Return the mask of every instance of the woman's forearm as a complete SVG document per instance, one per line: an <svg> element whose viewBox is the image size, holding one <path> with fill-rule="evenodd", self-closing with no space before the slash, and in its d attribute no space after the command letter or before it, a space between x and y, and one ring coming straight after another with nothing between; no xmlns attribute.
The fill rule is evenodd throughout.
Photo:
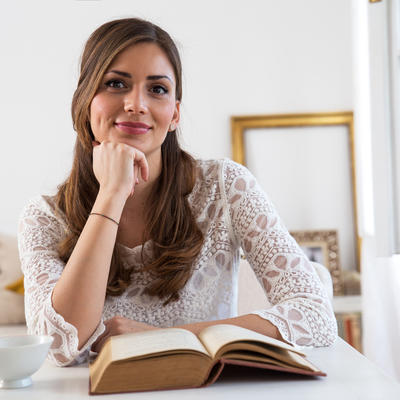
<svg viewBox="0 0 400 400"><path fill-rule="evenodd" d="M52 298L53 308L68 322L75 326L78 330L79 348L88 340L100 321L104 305L107 283L112 256L117 234L118 226L113 221L98 215L91 215L88 219L84 227L72 253L53 291ZM125 202L124 197L104 193L100 191L91 212L101 213L117 221L120 219Z"/></svg>
<svg viewBox="0 0 400 400"><path fill-rule="evenodd" d="M178 327L189 330L197 335L203 329L207 327L212 325L223 324L229 324L238 326L246 328L262 334L279 340L283 340L283 339L277 327L270 322L254 314L249 314L241 316L227 319L201 322L192 324L187 324Z"/></svg>

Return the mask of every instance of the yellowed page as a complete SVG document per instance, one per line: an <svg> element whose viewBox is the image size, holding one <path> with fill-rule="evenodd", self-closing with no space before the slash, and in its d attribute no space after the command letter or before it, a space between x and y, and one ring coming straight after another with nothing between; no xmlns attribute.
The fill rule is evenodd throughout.
<svg viewBox="0 0 400 400"><path fill-rule="evenodd" d="M266 356L264 351L263 355L257 355L256 351L259 349L254 349L253 353L251 346L248 351L243 351L239 350L229 351L223 354L223 358L233 359L262 362L265 363L270 363L285 367L292 366L294 367L307 369L315 372L320 370L305 358L293 352L289 352L285 350L282 351L283 354L279 354L272 351L271 352L267 351L271 357Z"/></svg>
<svg viewBox="0 0 400 400"><path fill-rule="evenodd" d="M219 349L226 344L239 341L248 341L252 340L271 345L276 347L294 352L304 356L305 354L294 347L286 343L244 328L232 325L221 324L215 325L205 328L198 336L212 357L214 358Z"/></svg>
<svg viewBox="0 0 400 400"><path fill-rule="evenodd" d="M311 370L316 372L321 370L315 366L310 362L306 359L295 353L290 353L292 360L299 364L309 368Z"/></svg>
<svg viewBox="0 0 400 400"><path fill-rule="evenodd" d="M112 355L112 361L116 361L131 358L141 357L150 354L170 352L174 350L191 351L197 351L204 354L209 355L206 350L196 336L191 332L187 330L176 328L169 328L167 329L160 329L120 335L111 337Z"/></svg>
<svg viewBox="0 0 400 400"><path fill-rule="evenodd" d="M287 367L288 365L273 358L270 358L266 356L260 356L254 355L254 353L247 352L246 351L244 355L243 352L229 352L225 354L224 353L224 358L239 360L251 361L263 363L271 364L283 367Z"/></svg>

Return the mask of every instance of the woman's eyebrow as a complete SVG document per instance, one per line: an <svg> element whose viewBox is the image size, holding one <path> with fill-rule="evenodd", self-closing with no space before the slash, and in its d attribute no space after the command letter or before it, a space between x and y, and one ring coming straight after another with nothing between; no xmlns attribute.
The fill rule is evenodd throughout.
<svg viewBox="0 0 400 400"><path fill-rule="evenodd" d="M147 77L148 80L156 80L163 79L163 78L167 79L172 82L172 80L169 76L165 75L152 75Z"/></svg>
<svg viewBox="0 0 400 400"><path fill-rule="evenodd" d="M117 70L110 70L105 73L105 75L110 73L114 73L121 76L129 78L132 78L132 75L126 72L121 71ZM172 82L172 80L169 76L165 75L149 75L151 76L147 76L147 80L157 80L165 78Z"/></svg>
<svg viewBox="0 0 400 400"><path fill-rule="evenodd" d="M124 77L130 78L133 77L129 73L116 70L110 70L105 73L105 75L107 74L114 73L118 75L120 75Z"/></svg>

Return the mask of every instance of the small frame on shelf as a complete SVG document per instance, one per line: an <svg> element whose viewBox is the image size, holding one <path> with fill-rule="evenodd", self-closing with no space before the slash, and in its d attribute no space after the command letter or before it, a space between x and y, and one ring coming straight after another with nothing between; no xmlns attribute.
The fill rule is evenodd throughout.
<svg viewBox="0 0 400 400"><path fill-rule="evenodd" d="M339 259L338 234L336 230L308 230L306 231L292 231L290 233L297 242L307 256L311 261L319 263L327 267L331 275L333 284L333 291L334 295L343 295L343 285L341 275L341 269Z"/></svg>

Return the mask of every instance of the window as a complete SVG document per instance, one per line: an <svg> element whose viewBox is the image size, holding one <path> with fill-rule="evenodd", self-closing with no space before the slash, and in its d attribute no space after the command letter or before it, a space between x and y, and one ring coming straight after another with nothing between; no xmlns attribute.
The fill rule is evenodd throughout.
<svg viewBox="0 0 400 400"><path fill-rule="evenodd" d="M399 254L400 252L400 0L390 0L388 4L388 36L389 66L390 70L389 79L390 108L391 122L392 165L393 197L393 214L394 219L393 240L393 252Z"/></svg>

